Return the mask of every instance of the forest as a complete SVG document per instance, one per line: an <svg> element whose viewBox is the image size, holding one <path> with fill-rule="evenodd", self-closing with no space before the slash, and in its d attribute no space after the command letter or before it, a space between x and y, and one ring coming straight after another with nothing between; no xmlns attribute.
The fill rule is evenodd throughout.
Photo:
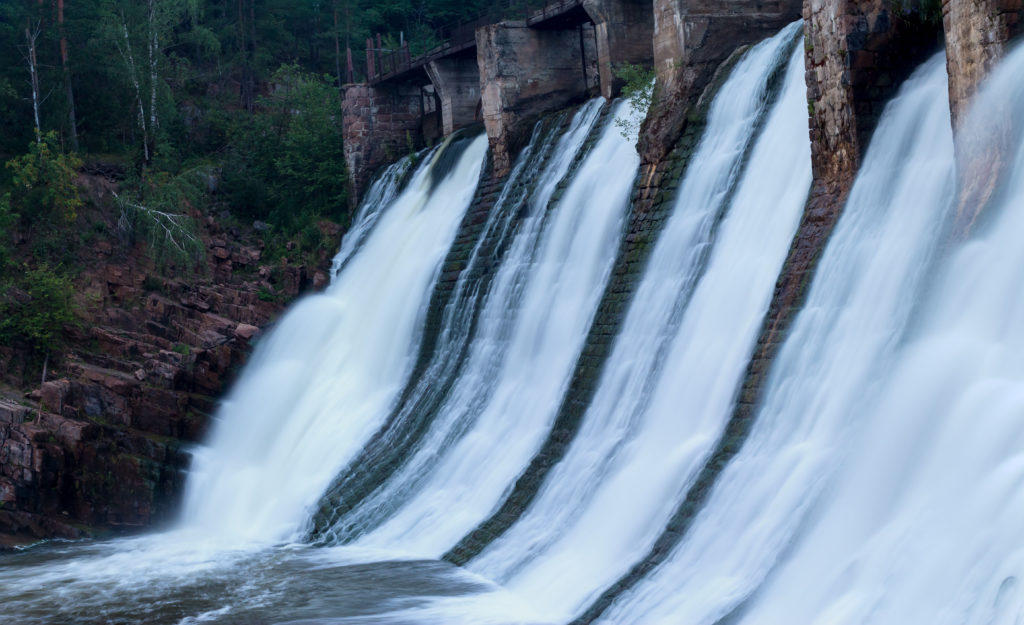
<svg viewBox="0 0 1024 625"><path fill-rule="evenodd" d="M116 234L130 244L141 238L147 252L166 266L190 267L204 253L194 233L195 219L213 208L245 223L261 223L279 243L305 233L307 246L323 243L310 223L325 218L344 227L350 215L343 153L339 87L348 80L360 81L365 70L366 41L371 38L384 47L406 43L415 54L441 43L445 26L478 17L489 5L481 0L23 0L0 2L0 163L0 345L26 341L44 353L59 344L60 327L72 317L70 298L79 251L110 224L79 214L90 197L81 190L81 174L103 177L112 189L120 215Z"/></svg>

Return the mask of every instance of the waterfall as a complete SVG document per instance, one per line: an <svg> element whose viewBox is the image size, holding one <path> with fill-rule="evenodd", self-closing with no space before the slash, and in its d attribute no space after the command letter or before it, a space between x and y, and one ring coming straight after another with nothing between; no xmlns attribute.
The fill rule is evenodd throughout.
<svg viewBox="0 0 1024 625"><path fill-rule="evenodd" d="M365 240L386 208L390 206L401 191L401 184L416 159L411 156L405 156L387 167L381 175L375 179L366 193L354 220L344 237L339 251L332 260L331 275L332 280L336 279L338 274L346 265Z"/></svg>
<svg viewBox="0 0 1024 625"><path fill-rule="evenodd" d="M662 345L668 346L701 276L702 263L713 243L713 232L741 166L755 127L767 108L769 78L786 62L800 24L795 24L751 50L736 66L711 106L707 128L677 195L673 212L657 244L600 381L596 395L583 418L583 426L564 460L553 470L537 500L516 525L469 566L477 573L523 591L535 604L552 603L565 611L618 575L638 557L630 549L643 553L644 543L633 539L637 532L616 533L622 526L594 504L596 497L620 496L598 494L610 477L625 469L619 462L649 416L644 409L658 378L668 385L674 382L657 376L662 367L676 364L657 359ZM766 264L778 257L778 247L792 234L793 218L802 198L788 204L789 222L781 223L773 256L765 255ZM742 215L743 205L733 206L721 227L724 236L750 215ZM587 534L588 516L603 517L614 536ZM664 514L637 514L655 530L664 520ZM759 301L751 312L755 317L764 304ZM702 317L692 312L688 319L692 324ZM752 202L745 206L750 213L760 207ZM795 152L793 158L806 160L806 155ZM730 262L719 252L718 263ZM673 356L682 358L682 348L677 348ZM805 179L805 168L794 168ZM694 305L714 305L706 299ZM572 562L573 571L562 570ZM768 286L773 276L762 281ZM605 550L607 557L597 558Z"/></svg>
<svg viewBox="0 0 1024 625"><path fill-rule="evenodd" d="M640 156L616 119L635 129L644 111L598 98L539 122L504 180L485 172L488 138L460 138L388 166L374 182L336 256L328 289L299 300L264 337L217 414L209 439L196 449L180 522L169 531L106 541L56 542L0 555L0 622L36 625L56 622L137 624L546 623L586 622L709 625L867 624L1010 625L1024 610L1024 292L1024 47L1011 52L977 92L960 137L951 133L945 60L940 54L919 67L883 112L841 215L785 338L762 381L749 434L726 464L711 458L716 446L734 443L724 434L812 182L803 48L798 22L740 55L709 105L707 121L630 302L610 313L601 304L620 294L609 278L629 239L630 196L638 187ZM514 489L563 430L553 426L572 397L574 373L592 367L586 337L606 327L599 314L619 323L588 405L579 407L580 424L523 509L505 510ZM964 159L995 154L999 185L964 233L956 223ZM462 569L441 556L503 513L507 522L485 538ZM683 530L677 520L693 492L703 495ZM710 469L716 477L706 491L697 476Z"/></svg>
<svg viewBox="0 0 1024 625"><path fill-rule="evenodd" d="M407 376L434 277L476 188L487 145L485 136L469 142L451 171L435 186L432 181L433 159L425 161L405 190L384 211L357 253L325 292L299 301L260 345L245 372L219 410L207 447L196 452L186 495L183 523L237 539L277 541L295 538L316 501L336 472L378 427Z"/></svg>
<svg viewBox="0 0 1024 625"><path fill-rule="evenodd" d="M390 427L336 481L322 504L327 510L317 522L327 541L348 542L393 513L420 487L430 463L457 439L458 434L470 425L494 387L494 376L509 340L514 317L508 313L519 308L525 274L530 269L551 197L567 174L601 113L603 98L591 100L574 117L566 132L559 137L557 127L546 133L539 122L499 196L446 305L437 342L426 370L404 399ZM485 278L494 264L501 265L488 290ZM393 474L386 471L400 464ZM369 471L364 466L384 468ZM367 497L366 489L377 490Z"/></svg>
<svg viewBox="0 0 1024 625"><path fill-rule="evenodd" d="M941 55L920 68L885 111L841 219L821 261L806 302L772 368L763 401L747 443L722 476L686 538L669 560L610 612L607 621L715 623L752 592L787 545L834 458L842 452L843 434L867 391L878 380L907 323L928 263L940 241L952 194L953 153L944 59Z"/></svg>
<svg viewBox="0 0 1024 625"><path fill-rule="evenodd" d="M743 612L742 623L826 622L835 623L1015 623L1024 609L1020 579L1024 576L1024 554L1019 543L1024 519L1024 359L1024 244L1024 125L1006 112L1024 110L1024 49L1019 48L1004 61L978 96L964 130L974 133L977 123L989 128L995 119L1017 125L994 139L1011 146L1003 185L973 236L950 251L923 295L907 334L874 391L849 418L850 425L834 443L844 450L818 499L807 503L812 513L780 562Z"/></svg>
<svg viewBox="0 0 1024 625"><path fill-rule="evenodd" d="M545 436L568 381L613 262L608 250L616 247L639 158L616 124L608 122L549 215L542 210L551 192L542 184L541 201L527 220L503 264L482 315L480 332L464 372L436 417L427 442L395 482L382 488L379 500L391 503L406 479L419 483L411 498L389 518L379 519L373 502L365 504L374 517L366 524L370 532L359 535L355 545L391 549L423 557L439 557L492 510ZM585 137L585 132L569 132L555 154L572 154ZM557 183L567 166L557 158L540 180ZM640 115L627 103L619 103L612 113L615 118Z"/></svg>

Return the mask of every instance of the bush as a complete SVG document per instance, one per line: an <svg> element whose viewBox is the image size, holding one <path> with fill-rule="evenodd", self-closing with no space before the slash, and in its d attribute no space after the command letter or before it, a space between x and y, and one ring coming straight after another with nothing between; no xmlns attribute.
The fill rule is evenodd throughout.
<svg viewBox="0 0 1024 625"><path fill-rule="evenodd" d="M18 341L26 342L41 353L48 353L63 345L64 326L75 321L73 300L74 288L70 278L59 269L43 263L34 269L25 266L17 282L4 285L4 294L0 300L0 342L7 344Z"/></svg>
<svg viewBox="0 0 1024 625"><path fill-rule="evenodd" d="M230 153L223 169L224 189L235 213L250 219L270 222L285 232L293 233L304 223L321 216L341 221L347 216L348 182L344 163L342 123L337 91L330 78L301 72L295 65L284 65L271 78L275 88L274 94L259 99L257 111L238 120L229 135Z"/></svg>
<svg viewBox="0 0 1024 625"><path fill-rule="evenodd" d="M10 170L13 185L19 192L13 209L29 224L42 221L49 221L57 215L68 222L73 221L83 203L75 183L77 171L83 164L76 156L60 152L56 133L51 131L44 136L41 142L30 144L28 153L7 162L6 167Z"/></svg>
<svg viewBox="0 0 1024 625"><path fill-rule="evenodd" d="M641 111L648 111L654 99L655 77L655 72L642 66L628 63L622 63L615 68L615 76L625 82L620 95L629 100L634 109ZM639 124L620 118L615 120L616 125L620 127L623 136L629 139L633 139L639 129Z"/></svg>

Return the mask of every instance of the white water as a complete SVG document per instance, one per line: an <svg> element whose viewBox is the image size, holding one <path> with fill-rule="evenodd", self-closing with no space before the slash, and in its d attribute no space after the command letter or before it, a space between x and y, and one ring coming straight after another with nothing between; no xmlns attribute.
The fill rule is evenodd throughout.
<svg viewBox="0 0 1024 625"><path fill-rule="evenodd" d="M798 321L771 374L764 406L746 447L725 472L685 540L666 563L604 617L612 623L741 622L755 624L1013 624L1024 614L1024 552L1019 537L1024 521L1024 279L1024 138L1018 127L1008 143L1018 148L1008 186L973 238L930 266L950 191L949 140L938 69L908 85L885 119ZM457 574L428 575L413 562L399 563L401 575L387 576L389 554L292 546L262 550L260 542L288 540L308 511L310 496L279 490L308 488L305 464L352 453L347 443L310 459L268 443L281 433L260 416L288 378L266 372L258 400L224 409L239 421L233 431L257 447L250 464L275 463L279 474L243 467L245 453L221 467L238 475L206 475L208 493L190 493L191 505L214 506L208 515L190 514L183 531L107 543L46 547L0 556L0 622L277 622L306 617L322 622L387 622L379 613L421 603L424 598L480 591ZM807 130L780 112L804 106L787 78L786 96L768 123L718 234L706 270L693 291L647 409L629 426L640 428L610 459L607 472L570 525L557 522L543 554L510 572L508 593L487 593L463 602L457 615L446 609L401 612L401 622L508 622L522 616L563 619L641 555L718 434L743 364L743 338L758 329L747 315L775 278L765 266L782 259L771 255L797 193L808 177L795 162ZM377 375L359 393L395 396L415 352L415 328L402 337L391 332L398 317L416 326L445 246L437 242L435 269L424 269L422 290L386 295L385 283L357 289L367 253L381 262L423 262L418 240L390 218L404 200L399 198L358 248L325 300L297 309L265 343L250 369L268 366L266 354L283 354L313 382L324 364L306 362L329 334L346 332L354 343L340 348ZM488 448L469 472L448 474L437 510L454 513L477 476L512 439L499 426L518 434L520 420L537 417L518 406L474 440ZM1024 111L1024 50L1016 52L984 91L972 123L984 124L1011 109ZM275 336L344 306L365 304L373 311L335 315L333 325L309 324L313 337L293 349L275 345ZM428 230L457 219L431 197L405 216ZM405 537L415 539L413 554L430 541L411 531L384 542L402 550ZM299 405L331 400L336 387L322 384ZM263 515L261 497L296 510ZM338 559L379 561L345 573ZM527 283L517 287L524 311L535 293ZM356 417L341 424L349 436L362 427ZM567 462L587 440L590 416ZM237 497L230 487L235 480L253 480ZM448 528L428 524L411 530L443 534ZM511 338L519 338L519 324L505 320ZM377 239L382 228L392 232L386 246ZM914 114L892 121L904 107ZM332 289L347 283L345 298Z"/></svg>
<svg viewBox="0 0 1024 625"><path fill-rule="evenodd" d="M337 471L379 426L409 372L433 281L477 185L487 145L485 136L473 140L449 175L431 190L429 163L420 169L406 190L386 209L358 252L324 293L307 297L294 306L260 346L220 410L207 448L197 450L187 489L182 524L234 539L273 542L294 539L315 503Z"/></svg>
<svg viewBox="0 0 1024 625"><path fill-rule="evenodd" d="M552 471L533 504L511 528L468 567L473 571L514 588L530 584L529 592L538 587L550 589L541 596L548 602L566 602L557 609L564 613L585 594L600 586L613 573L590 566L563 576L560 565L552 566L551 556L589 562L589 553L606 548L607 543L588 540L575 544L585 552L563 552L583 513L614 465L615 458L638 424L661 363L658 358L661 345L667 345L677 328L681 313L700 275L701 263L713 241L713 226L721 214L729 190L738 174L747 145L752 142L755 125L766 108L769 75L785 62L799 24L795 24L755 47L739 62L719 92L709 112L707 128L681 184L672 215L658 241L601 378L595 398L583 418L583 424L564 458ZM531 581L519 576L529 564ZM615 571L631 563L627 558L615 566Z"/></svg>
<svg viewBox="0 0 1024 625"><path fill-rule="evenodd" d="M617 578L647 552L720 433L771 296L772 290L801 213L810 183L810 152L806 142L793 139L807 132L802 50L796 51L788 66L780 99L770 113L718 235L707 266L686 309L649 403L628 444L619 451L596 493L576 519L573 529L509 582L508 587L559 619L585 608L587 600Z"/></svg>
<svg viewBox="0 0 1024 625"><path fill-rule="evenodd" d="M358 213L344 237L339 251L332 260L331 279L336 279L337 275L363 243L379 219L384 210L392 204L402 190L400 182L414 164L414 157L406 156L387 167L383 173L373 182L363 198Z"/></svg>
<svg viewBox="0 0 1024 625"><path fill-rule="evenodd" d="M587 139L601 111L603 99L594 99L576 114L567 132L560 137L533 192L524 198L528 215L523 221L492 282L465 365L444 403L432 418L429 432L411 456L404 461L401 469L330 532L344 541L350 541L379 526L425 486L434 466L486 410L502 379L502 369L522 303L526 283L532 270L538 265L538 251L549 217L547 210L551 198ZM514 384L516 372L509 370L506 384ZM519 167L530 155L518 162L511 181L516 182ZM460 279L457 291L466 287Z"/></svg>
<svg viewBox="0 0 1024 625"><path fill-rule="evenodd" d="M792 139L806 134L802 49L790 55L779 100L771 110L718 233L706 269L697 282L651 394L651 401L633 423L631 433L608 431L607 436L629 439L617 449L609 450L590 418L605 419L591 413L563 463L606 462L599 476L567 476L557 472L528 514L527 523L537 523L532 514L553 520L554 526L536 525L536 533L554 532L554 540L540 539L543 551L518 555L514 543L501 540L482 556L482 573L498 575L505 588L479 596L446 600L395 615L418 622L447 623L563 622L569 620L648 552L718 435L728 415L732 396L739 382L802 209L810 182L810 153L806 142ZM589 496L570 496L570 514L563 518L547 491L563 489L566 480L590 479L598 482ZM770 65L772 48L785 42L774 41L753 53L754 64ZM639 332L638 317L649 313L640 302L631 308L626 326ZM516 557L505 578L500 559L493 554L503 551ZM743 65L744 80L765 79L748 65ZM624 339L612 358L629 353ZM668 243L658 254L668 254ZM629 414L611 417L628 420Z"/></svg>
<svg viewBox="0 0 1024 625"><path fill-rule="evenodd" d="M1009 185L980 232L951 255L921 305L920 320L877 394L854 417L855 426L841 443L847 452L796 542L744 615L747 623L844 623L1015 624L1024 612L1024 553L1019 535L1024 524L1024 260L1024 134L1018 114L1011 142ZM1024 111L1024 49L1019 49L1002 64L980 96L969 123L989 126L1009 109Z"/></svg>
<svg viewBox="0 0 1024 625"><path fill-rule="evenodd" d="M426 468L430 474L416 494L393 518L357 541L357 545L389 548L423 557L438 557L487 516L542 442L556 412L608 276L621 233L623 219L640 158L616 125L608 123L549 216L534 215L523 231L537 242L523 241L537 250L522 257L511 254L505 264L528 261L523 281L508 282L513 291L522 289L521 304L514 314L508 342L501 347L496 367L478 368L471 362L467 369L475 380L452 393L451 409L463 412L468 404L479 412L471 426L446 452L437 464ZM511 312L497 299L498 306L485 308L482 326L500 326ZM487 384L493 384L484 404L475 409L476 395ZM615 116L639 115L624 103L615 106ZM443 408L439 423L447 419Z"/></svg>
<svg viewBox="0 0 1024 625"><path fill-rule="evenodd" d="M861 399L884 372L918 298L923 275L942 237L952 195L953 155L944 60L940 55L922 67L885 111L841 219L821 261L808 298L772 368L761 407L746 445L724 472L686 538L666 562L609 612L608 621L716 623L757 587L799 526L808 502L819 489L831 463L839 454L852 415L863 409Z"/></svg>

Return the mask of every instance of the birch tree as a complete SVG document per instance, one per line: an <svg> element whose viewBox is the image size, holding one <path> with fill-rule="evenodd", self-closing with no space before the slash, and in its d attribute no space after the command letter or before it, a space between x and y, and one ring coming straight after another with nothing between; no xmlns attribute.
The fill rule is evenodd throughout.
<svg viewBox="0 0 1024 625"><path fill-rule="evenodd" d="M33 25L31 18L27 18L24 33L26 41L26 49L25 58L27 62L30 76L31 93L33 110L35 139L37 144L41 143L42 139L40 115L41 96L40 92L39 69L37 50L37 43L40 33L40 21L36 20Z"/></svg>

